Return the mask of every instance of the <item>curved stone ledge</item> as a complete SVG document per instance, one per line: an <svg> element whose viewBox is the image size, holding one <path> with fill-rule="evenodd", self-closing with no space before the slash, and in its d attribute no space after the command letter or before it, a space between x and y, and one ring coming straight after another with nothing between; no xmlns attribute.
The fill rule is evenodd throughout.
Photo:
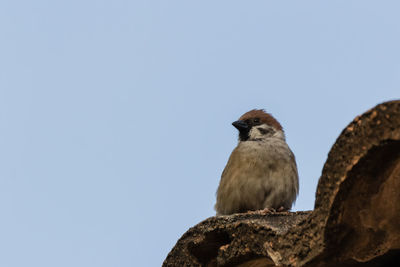
<svg viewBox="0 0 400 267"><path fill-rule="evenodd" d="M181 237L164 262L163 266L324 266L389 266L400 261L400 200L400 101L391 101L379 105L357 117L343 130L330 151L318 184L314 211L273 213L265 216L253 214L240 214L212 217L191 228Z"/></svg>

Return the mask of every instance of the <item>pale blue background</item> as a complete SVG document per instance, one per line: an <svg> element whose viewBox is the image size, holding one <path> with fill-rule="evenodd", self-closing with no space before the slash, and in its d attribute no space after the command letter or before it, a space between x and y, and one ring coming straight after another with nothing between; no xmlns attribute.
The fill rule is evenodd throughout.
<svg viewBox="0 0 400 267"><path fill-rule="evenodd" d="M398 1L173 1L84 1L80 0L56 1L0 1L0 267L105 266L159 266L180 236L190 227L214 214L213 207L219 178L229 155L236 143L237 133L230 123L251 108L264 108L275 115L285 128L288 142L297 158L301 182L300 193L294 210L307 210L313 208L316 185L329 150L342 129L357 115L381 102L400 97L400 5Z"/></svg>

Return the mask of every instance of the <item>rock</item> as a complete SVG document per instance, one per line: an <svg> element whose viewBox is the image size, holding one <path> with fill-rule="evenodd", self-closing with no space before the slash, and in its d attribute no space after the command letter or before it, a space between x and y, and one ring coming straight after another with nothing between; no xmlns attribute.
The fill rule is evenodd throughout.
<svg viewBox="0 0 400 267"><path fill-rule="evenodd" d="M390 101L379 105L357 117L343 130L330 151L318 184L314 211L294 212L277 212L266 215L250 214L237 214L211 217L191 228L182 236L164 261L163 266L346 266L400 266L400 101Z"/></svg>

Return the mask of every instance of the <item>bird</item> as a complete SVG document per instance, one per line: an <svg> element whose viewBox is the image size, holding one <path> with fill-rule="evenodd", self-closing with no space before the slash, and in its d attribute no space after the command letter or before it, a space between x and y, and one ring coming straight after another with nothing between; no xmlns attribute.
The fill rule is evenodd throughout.
<svg viewBox="0 0 400 267"><path fill-rule="evenodd" d="M264 214L275 211L286 211L290 210L297 197L299 189L299 181L296 161L293 153L286 142L285 134L281 125L274 117L263 109L253 109L243 114L238 120L231 123L239 132L238 143L232 152L221 176L220 182L216 194L216 203L215 205L216 215L228 215L236 213L257 212Z"/></svg>

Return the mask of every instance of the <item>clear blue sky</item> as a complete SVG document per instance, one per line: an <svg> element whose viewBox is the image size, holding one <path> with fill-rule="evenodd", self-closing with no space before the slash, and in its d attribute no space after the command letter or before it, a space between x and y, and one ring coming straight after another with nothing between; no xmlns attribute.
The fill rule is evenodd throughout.
<svg viewBox="0 0 400 267"><path fill-rule="evenodd" d="M285 128L288 142L296 156L300 175L300 193L294 210L313 209L316 185L329 150L342 129L357 115L377 104L400 96L400 5L398 1L173 1L93 1L76 0L60 1L6 1L0 3L0 267L48 267L159 266L180 236L190 227L214 214L215 193L221 173L237 139L237 133L230 123L252 108L264 108L278 119Z"/></svg>

